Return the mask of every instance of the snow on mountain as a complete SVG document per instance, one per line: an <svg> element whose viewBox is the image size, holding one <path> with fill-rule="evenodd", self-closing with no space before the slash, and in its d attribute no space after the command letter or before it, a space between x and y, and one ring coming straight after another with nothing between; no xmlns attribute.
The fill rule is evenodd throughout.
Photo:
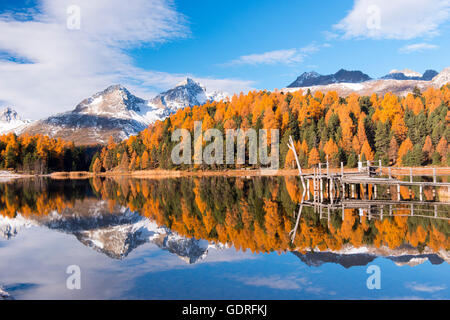
<svg viewBox="0 0 450 320"><path fill-rule="evenodd" d="M14 237L23 229L28 228L34 225L35 224L31 221L26 219L20 215L18 215L14 218L11 218L0 215L0 237L1 237L8 240Z"/></svg>
<svg viewBox="0 0 450 320"><path fill-rule="evenodd" d="M395 69L390 71L388 75L383 76L381 79L407 80L420 80L429 81L439 73L434 70L426 70L424 74L408 69L400 70L395 70Z"/></svg>
<svg viewBox="0 0 450 320"><path fill-rule="evenodd" d="M13 299L8 292L6 292L0 285L0 300L13 300Z"/></svg>
<svg viewBox="0 0 450 320"><path fill-rule="evenodd" d="M125 139L140 132L156 121L164 119L184 107L204 104L208 100L220 100L225 99L227 94L220 92L207 93L205 87L191 79L187 79L173 88L159 95L150 101L134 96L124 87L120 85L114 85L82 101L71 111L55 115L26 126L20 133L35 134L39 133L48 135L52 137L59 137L69 141L73 141L78 145L84 145L106 143L111 135L117 141Z"/></svg>
<svg viewBox="0 0 450 320"><path fill-rule="evenodd" d="M389 74L394 74L399 73L403 74L407 77L422 77L422 74L418 72L408 69L398 70L394 69L389 72Z"/></svg>
<svg viewBox="0 0 450 320"><path fill-rule="evenodd" d="M446 84L450 83L450 67L448 67L444 69L437 75L432 79L432 83L437 87L440 87Z"/></svg>
<svg viewBox="0 0 450 320"><path fill-rule="evenodd" d="M0 235L7 239L14 237L20 230L33 226L44 227L61 232L73 235L84 245L113 259L123 259L135 249L146 243L153 243L162 249L174 254L187 263L192 264L205 259L210 249L219 249L223 247L210 244L204 240L184 237L163 226L159 226L154 222L125 207L117 206L111 211L107 201L90 199L76 202L73 208L66 208L60 213L54 212L44 216L32 216L24 218L19 214L14 218L0 217Z"/></svg>
<svg viewBox="0 0 450 320"><path fill-rule="evenodd" d="M175 87L160 94L151 100L151 103L162 108L167 108L175 110L188 106L201 105L208 101L219 101L225 99L228 95L225 93L216 91L211 93L207 93L206 88L198 82L195 81L187 77L184 81L175 86Z"/></svg>
<svg viewBox="0 0 450 320"><path fill-rule="evenodd" d="M143 130L150 124L158 120L162 120L174 112L173 110L158 108L147 101L133 95L124 87L120 85L114 85L80 102L73 111L58 114L36 122L26 127L23 131L32 134L42 133L54 137L60 137L67 140L72 141L79 145L84 144L89 144L106 143L110 135L116 140L122 140Z"/></svg>
<svg viewBox="0 0 450 320"><path fill-rule="evenodd" d="M371 79L368 75L363 73L360 71L350 71L343 69L341 69L334 74L326 75L321 75L316 72L305 72L300 76L292 83L287 88L306 87L318 85L326 85L336 83L358 83L367 81Z"/></svg>
<svg viewBox="0 0 450 320"><path fill-rule="evenodd" d="M342 249L330 251L329 250L321 251L317 249L305 252L306 253L294 252L292 253L309 266L320 266L325 263L332 263L341 265L346 268L357 266L364 266L370 263L378 257L384 257L392 261L399 266L403 266L408 265L412 267L428 261L432 264L450 263L450 258L447 252L442 250L437 253L427 247L420 253L415 247L405 246L399 248L393 249L386 247L373 247L375 246L355 248L349 245L345 245Z"/></svg>
<svg viewBox="0 0 450 320"><path fill-rule="evenodd" d="M450 67L447 67L438 74L432 78L432 76L437 73L432 70L427 70L421 77L421 79L415 79L405 78L406 76L402 73L395 72L391 73L397 78L386 78L369 80L357 83L353 82L348 82L334 83L322 85L313 85L298 87L288 87L281 90L283 92L293 92L300 89L305 92L309 89L312 93L319 91L326 93L331 91L335 91L341 96L347 96L352 93L356 93L360 95L371 95L372 93L383 94L390 92L397 95L404 96L413 91L416 86L419 90L424 91L430 87L440 88L443 85L450 83ZM413 73L407 71L408 75Z"/></svg>
<svg viewBox="0 0 450 320"><path fill-rule="evenodd" d="M18 133L19 132L27 125L32 122L29 120L25 120L21 119L21 118L15 110L10 107L7 107L1 111L0 112L0 134L5 134L10 132L14 132Z"/></svg>

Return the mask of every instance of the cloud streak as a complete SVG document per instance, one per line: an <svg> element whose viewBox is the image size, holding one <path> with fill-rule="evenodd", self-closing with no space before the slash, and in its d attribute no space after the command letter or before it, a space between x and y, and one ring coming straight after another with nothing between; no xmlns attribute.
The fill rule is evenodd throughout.
<svg viewBox="0 0 450 320"><path fill-rule="evenodd" d="M295 48L291 49L275 50L262 53L253 54L240 56L240 57L224 64L224 66L236 66L249 65L253 66L260 65L290 65L297 64L303 62L306 57L311 54L317 52L323 47L327 47L331 46L327 43L320 45L314 43L299 49Z"/></svg>
<svg viewBox="0 0 450 320"><path fill-rule="evenodd" d="M399 51L401 53L406 53L406 54L414 52L422 52L428 50L434 50L439 48L439 46L433 44L423 43L417 43L415 44L407 45L400 48Z"/></svg>
<svg viewBox="0 0 450 320"><path fill-rule="evenodd" d="M412 283L407 283L405 286L410 289L414 291L423 292L432 293L440 291L447 289L448 288L444 285L441 285L433 286L426 284L422 284L414 282Z"/></svg>

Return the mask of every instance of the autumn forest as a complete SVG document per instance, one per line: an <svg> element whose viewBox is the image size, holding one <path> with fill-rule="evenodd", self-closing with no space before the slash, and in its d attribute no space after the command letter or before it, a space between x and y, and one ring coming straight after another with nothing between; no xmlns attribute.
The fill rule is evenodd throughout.
<svg viewBox="0 0 450 320"><path fill-rule="evenodd" d="M96 172L147 170L155 169L216 170L247 167L257 168L261 165L184 165L174 165L171 159L171 151L178 142L171 141L171 133L178 128L187 129L193 135L195 121L202 121L202 130L214 128L223 132L228 129L280 129L280 168L292 168L294 163L294 156L287 146L289 136L293 137L302 167L311 167L328 158L332 165L339 166L341 162L347 167L356 167L358 159L381 161L385 165L412 166L434 165L449 166L450 116L450 84L439 89L429 88L423 92L416 89L403 98L392 94L364 96L351 94L347 97L339 97L336 92L316 93L297 91L293 93L257 91L233 96L230 101L208 102L204 105L184 108L162 121L158 121L137 135L122 141L115 141L111 138L106 146L78 147L71 142L40 135L33 136L9 134L0 136L0 168L31 173L46 173L56 171L92 171Z"/></svg>

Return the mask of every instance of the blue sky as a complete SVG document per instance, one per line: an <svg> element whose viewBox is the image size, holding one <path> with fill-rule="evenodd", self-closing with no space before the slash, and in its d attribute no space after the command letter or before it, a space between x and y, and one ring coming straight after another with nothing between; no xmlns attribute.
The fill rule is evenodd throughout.
<svg viewBox="0 0 450 320"><path fill-rule="evenodd" d="M272 89L285 87L303 72L314 70L323 74L334 73L339 69L360 70L375 78L383 76L393 69L409 68L422 73L427 69L441 70L448 66L450 5L449 0L396 0L291 1L283 0L209 1L130 0L125 2L117 0L49 0L17 1L3 0L0 4L0 70L0 103L11 105L27 118L35 118L72 109L79 101L113 83L122 83L139 96L147 98L173 86L185 77L190 76L200 81L210 90L221 90L231 93L253 89ZM78 5L80 28L67 30L67 19L73 16L66 9L71 5Z"/></svg>

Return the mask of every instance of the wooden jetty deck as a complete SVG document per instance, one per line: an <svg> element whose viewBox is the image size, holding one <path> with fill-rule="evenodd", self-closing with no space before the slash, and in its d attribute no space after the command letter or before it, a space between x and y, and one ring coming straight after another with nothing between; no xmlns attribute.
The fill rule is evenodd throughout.
<svg viewBox="0 0 450 320"><path fill-rule="evenodd" d="M297 218L295 227L291 232L291 240L294 240L303 207L307 206L314 207L321 217L324 209L328 211L328 220L331 210L342 210L342 220L345 215L345 209L352 209L367 210L369 217L378 215L382 220L385 208L391 215L394 206L408 206L411 214L406 216L423 217L450 221L449 210L445 209L446 216L439 216L437 208L441 206L450 207L450 202L440 201L437 197L436 188L450 188L450 182L438 181L437 168L430 168L426 170L420 167L420 173L416 174L414 168L390 167L383 167L380 160L376 165L369 161L358 161L358 172L345 172L343 163L341 162L340 170L335 170L331 173L329 162L319 164L313 168L313 173L303 173L297 155L292 137L290 137L288 147L293 151L303 189L301 200L298 213L293 215ZM391 197L390 190L391 186L396 187L396 200L386 199L386 193L380 199L378 192L379 186L389 186L386 190L388 196ZM432 215L418 215L413 213L429 210L419 207L433 204ZM432 189L433 198L424 201L424 188ZM409 191L409 199L402 199L401 187L407 187ZM412 187L419 187L418 200L412 199ZM425 181L414 181L416 176ZM401 180L405 176L409 176L408 180Z"/></svg>

